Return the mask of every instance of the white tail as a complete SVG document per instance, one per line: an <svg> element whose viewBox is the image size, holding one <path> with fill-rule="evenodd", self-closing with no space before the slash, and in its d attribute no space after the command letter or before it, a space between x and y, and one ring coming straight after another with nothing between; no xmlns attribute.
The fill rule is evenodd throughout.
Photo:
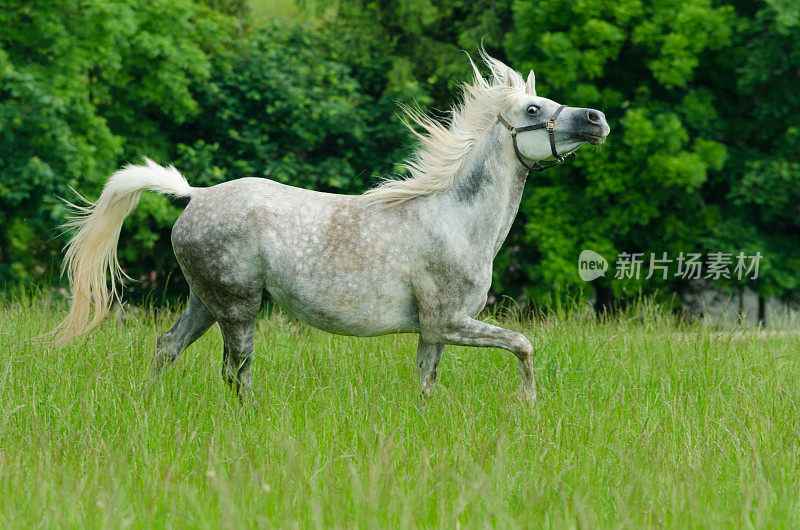
<svg viewBox="0 0 800 530"><path fill-rule="evenodd" d="M148 190L180 197L191 197L192 188L181 174L172 166L164 167L144 157L144 165L128 165L113 174L106 183L98 200L93 203L81 197L87 204L82 206L68 203L73 211L73 217L63 226L78 229L66 246L63 270L67 274L72 294L70 312L53 332L58 342L62 344L78 335L88 332L100 323L108 313L113 297L118 297L118 290L124 275L117 258L117 246L123 221L136 207L143 191ZM110 275L110 289L106 279L107 271Z"/></svg>

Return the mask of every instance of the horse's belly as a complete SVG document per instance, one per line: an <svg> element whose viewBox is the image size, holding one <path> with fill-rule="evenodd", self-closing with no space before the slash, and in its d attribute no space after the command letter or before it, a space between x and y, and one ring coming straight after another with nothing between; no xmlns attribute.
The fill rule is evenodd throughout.
<svg viewBox="0 0 800 530"><path fill-rule="evenodd" d="M418 329L417 313L410 294L399 283L391 290L392 285L384 285L382 289L369 292L348 289L346 285L329 285L323 292L307 286L296 286L292 289L286 289L279 286L267 286L267 290L277 303L301 320L319 329L332 333L359 336L374 336L398 332L412 332Z"/></svg>

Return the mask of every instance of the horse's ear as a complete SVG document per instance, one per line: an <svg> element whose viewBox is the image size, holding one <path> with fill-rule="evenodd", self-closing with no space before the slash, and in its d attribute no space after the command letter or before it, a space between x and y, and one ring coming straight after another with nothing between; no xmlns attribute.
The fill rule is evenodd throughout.
<svg viewBox="0 0 800 530"><path fill-rule="evenodd" d="M510 68L507 68L504 78L504 83L507 87L512 88L518 90L522 88L522 76L517 72Z"/></svg>
<svg viewBox="0 0 800 530"><path fill-rule="evenodd" d="M532 96L536 96L535 79L535 75L533 70L531 70L527 78L525 89L526 93Z"/></svg>

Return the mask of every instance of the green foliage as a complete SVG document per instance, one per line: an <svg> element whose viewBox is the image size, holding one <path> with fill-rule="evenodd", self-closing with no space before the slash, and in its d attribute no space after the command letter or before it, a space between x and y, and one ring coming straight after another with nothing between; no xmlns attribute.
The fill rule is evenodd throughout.
<svg viewBox="0 0 800 530"><path fill-rule="evenodd" d="M576 274L577 255L588 247L612 259L619 253L741 252L764 255L759 279L747 284L762 294L797 299L800 292L800 209L800 89L800 9L793 1L684 1L595 0L538 2L531 0L353 0L265 3L239 0L91 0L80 4L36 5L13 0L0 11L0 283L45 278L59 261L55 226L64 220L65 209L56 196L72 197L69 185L94 198L112 170L143 155L175 164L198 186L246 176L267 177L292 185L340 193L358 193L395 169L409 140L395 116L397 100L441 110L451 107L457 85L472 76L462 49L474 52L480 44L519 70L536 69L540 94L570 105L604 109L613 130L606 145L588 149L558 169L530 178L515 226L496 263L494 291L541 304L567 294L589 296L592 289L624 299L642 291L682 292L689 284L674 279L641 281L602 279L588 286ZM163 198L146 195L124 228L119 251L127 271L144 282L142 292L178 279L169 243L169 229L180 210ZM721 279L715 285L734 292L743 283Z"/></svg>
<svg viewBox="0 0 800 530"><path fill-rule="evenodd" d="M73 186L90 196L97 194L106 177L124 160L131 160L145 153L161 158L170 151L169 130L199 110L188 87L209 76L209 55L224 39L227 23L223 17L190 1L95 0L79 3L31 5L25 1L6 4L0 14L0 211L0 283L44 276L58 246L52 228L64 220L65 210L55 197L71 195L67 186Z"/></svg>
<svg viewBox="0 0 800 530"><path fill-rule="evenodd" d="M376 179L392 170L389 160L401 158L400 148L405 137L396 113L396 103L391 94L385 95L386 71L380 61L372 65L363 65L356 71L344 62L337 50L337 34L312 31L308 26L272 23L250 33L236 48L215 57L213 78L197 94L203 111L183 129L187 144L179 145L179 165L193 176L193 184L210 185L233 178L264 177L291 185L341 193L360 192ZM380 86L364 86L365 81Z"/></svg>
<svg viewBox="0 0 800 530"><path fill-rule="evenodd" d="M743 15L733 48L726 58L735 70L735 93L726 86L717 86L718 91L726 96L720 106L735 111L722 113L725 123L725 135L733 153L730 162L714 181L710 190L715 196L724 195L726 200L720 204L722 220L714 226L709 240L715 244L732 248L744 246L761 252L765 257L765 270L756 283L758 290L766 295L779 295L796 302L800 297L800 246L797 241L800 230L800 116L797 110L800 106L800 69L800 8L795 2L769 2L755 4L748 2L737 7Z"/></svg>
<svg viewBox="0 0 800 530"><path fill-rule="evenodd" d="M475 52L481 43L498 58L504 58L503 37L511 25L511 0L394 0L377 2L368 0L338 0L337 13L332 22L343 26L350 32L357 32L375 41L387 43L392 50L392 82L414 88L419 104L431 103L437 109L448 109L460 83L469 80L472 74L463 51ZM372 58L363 57L367 62ZM321 5L318 9L323 14Z"/></svg>
<svg viewBox="0 0 800 530"><path fill-rule="evenodd" d="M726 146L720 141L715 95L695 78L696 69L713 61L714 52L729 44L736 20L731 6L716 7L704 0L678 3L592 0L578 3L563 1L541 3L519 0L515 4L515 29L505 37L510 60L519 68L536 68L539 93L570 105L605 109L612 131L608 144L581 157L555 172L534 176L520 212L525 231L517 232L513 258L525 264L510 283L534 286L530 293L540 297L553 288L574 291L585 285L575 273L578 253L583 249L593 249L613 260L619 252L669 253L673 258L683 251L697 250L699 239L707 232L710 216L701 190L710 173L721 169L726 159ZM619 297L664 288L664 282L652 278L646 281L599 279ZM503 288L508 288L502 271L497 272Z"/></svg>

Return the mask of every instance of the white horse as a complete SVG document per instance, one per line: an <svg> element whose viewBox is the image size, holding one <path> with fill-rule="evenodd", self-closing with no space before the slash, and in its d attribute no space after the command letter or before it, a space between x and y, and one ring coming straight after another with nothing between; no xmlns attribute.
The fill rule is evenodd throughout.
<svg viewBox="0 0 800 530"><path fill-rule="evenodd" d="M518 357L524 398L535 400L536 391L532 368L533 347L524 335L474 319L485 305L492 278L492 264L516 216L528 171L553 167L584 143L601 144L610 131L602 111L567 107L536 95L533 71L526 79L496 59L482 55L492 74L485 80L473 63L474 81L463 86L463 97L446 124L405 108L407 118L425 131L417 134L421 144L406 166L411 176L388 180L362 195L344 196L291 187L265 179L245 178L206 188L191 187L175 168L160 166L146 159L144 165L126 167L111 176L98 200L80 208L71 225L78 230L66 247L65 266L73 293L69 314L56 331L62 342L95 327L107 313L123 274L115 255L122 222L135 207L144 189L183 198L188 205L172 229L172 247L190 288L188 306L173 327L158 339L154 373L158 373L218 321L224 339L223 376L243 397L251 394L251 371L255 320L265 289L276 303L311 325L332 333L360 336L405 332L419 333L417 357L423 394L430 396L443 350L446 344L504 348ZM556 162L545 167L536 162L553 157Z"/></svg>

